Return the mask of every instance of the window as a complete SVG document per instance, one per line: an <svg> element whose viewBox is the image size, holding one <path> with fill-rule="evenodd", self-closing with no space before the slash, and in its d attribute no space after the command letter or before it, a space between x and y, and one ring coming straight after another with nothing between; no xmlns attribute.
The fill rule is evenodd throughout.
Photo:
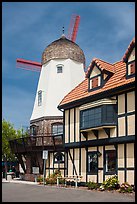
<svg viewBox="0 0 137 204"><path fill-rule="evenodd" d="M52 124L52 135L56 135L63 134L63 124Z"/></svg>
<svg viewBox="0 0 137 204"><path fill-rule="evenodd" d="M42 104L42 91L40 91L42 90L38 91L38 106L41 106Z"/></svg>
<svg viewBox="0 0 137 204"><path fill-rule="evenodd" d="M106 173L110 174L108 173L114 173L112 174L116 173L116 151L114 150L109 150L105 151L105 165Z"/></svg>
<svg viewBox="0 0 137 204"><path fill-rule="evenodd" d="M82 111L81 112L81 129L86 128L88 128L98 126L101 124L101 107L97 107L99 108L93 108Z"/></svg>
<svg viewBox="0 0 137 204"><path fill-rule="evenodd" d="M100 88L100 87L103 83L102 76L103 75L99 74L93 77L89 78L89 88L88 86L89 91L91 91L95 89Z"/></svg>
<svg viewBox="0 0 137 204"><path fill-rule="evenodd" d="M63 72L63 68L60 64L60 66L57 66L57 73L62 73Z"/></svg>
<svg viewBox="0 0 137 204"><path fill-rule="evenodd" d="M89 152L88 155L88 160L87 164L88 162L87 171L89 173L97 173L98 165L98 160L97 162L98 158L97 152Z"/></svg>
<svg viewBox="0 0 137 204"><path fill-rule="evenodd" d="M133 61L131 61L127 63L127 71L126 78L134 77L135 73L135 60Z"/></svg>
<svg viewBox="0 0 137 204"><path fill-rule="evenodd" d="M57 163L63 163L64 161L64 157L63 153L59 153L61 152L57 153L54 155L54 162Z"/></svg>
<svg viewBox="0 0 137 204"><path fill-rule="evenodd" d="M30 127L30 130L31 136L36 136L37 132L37 127L34 125Z"/></svg>
<svg viewBox="0 0 137 204"><path fill-rule="evenodd" d="M135 60L134 62L130 64L130 74L134 74L135 72Z"/></svg>
<svg viewBox="0 0 137 204"><path fill-rule="evenodd" d="M98 77L96 77L92 79L92 88L94 88L98 86Z"/></svg>
<svg viewBox="0 0 137 204"><path fill-rule="evenodd" d="M95 127L106 125L116 125L116 105L103 105L101 106L84 110L80 111L80 127L81 129L85 129Z"/></svg>
<svg viewBox="0 0 137 204"><path fill-rule="evenodd" d="M116 105L104 105L102 108L102 122L104 123L111 124L115 123L116 119L116 115L117 107Z"/></svg>

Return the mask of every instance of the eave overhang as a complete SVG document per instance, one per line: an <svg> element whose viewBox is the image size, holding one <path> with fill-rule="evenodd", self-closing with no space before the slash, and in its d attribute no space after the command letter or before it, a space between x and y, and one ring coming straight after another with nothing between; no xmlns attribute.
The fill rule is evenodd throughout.
<svg viewBox="0 0 137 204"><path fill-rule="evenodd" d="M81 105L89 102L90 100L90 102L100 99L107 97L111 97L119 93L127 90L131 90L135 88L135 81L131 82L127 84L125 84L121 86L120 86L107 90L101 92L87 97L84 97L80 99L74 101L61 105L58 106L59 111L60 110L63 109L67 109L80 106Z"/></svg>

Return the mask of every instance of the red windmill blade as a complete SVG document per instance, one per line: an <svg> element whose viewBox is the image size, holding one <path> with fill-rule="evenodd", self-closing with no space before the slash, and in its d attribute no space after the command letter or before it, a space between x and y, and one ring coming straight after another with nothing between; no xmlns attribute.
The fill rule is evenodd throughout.
<svg viewBox="0 0 137 204"><path fill-rule="evenodd" d="M17 60L16 58L16 68L20 68L32 71L39 72L40 72L42 67L41 63L36 62L28 60L18 58Z"/></svg>
<svg viewBox="0 0 137 204"><path fill-rule="evenodd" d="M74 42L75 42L78 30L80 20L80 16L75 14L73 14L71 18L70 24L68 32L68 39L69 39Z"/></svg>
<svg viewBox="0 0 137 204"><path fill-rule="evenodd" d="M40 72L42 67L42 64L38 62L27 60L19 58L17 58L16 61L16 68L21 68L27 70L38 72ZM68 34L68 39L69 39L74 42L75 42L76 38L79 25L80 20L80 16L75 14L74 13L71 17L71 18Z"/></svg>

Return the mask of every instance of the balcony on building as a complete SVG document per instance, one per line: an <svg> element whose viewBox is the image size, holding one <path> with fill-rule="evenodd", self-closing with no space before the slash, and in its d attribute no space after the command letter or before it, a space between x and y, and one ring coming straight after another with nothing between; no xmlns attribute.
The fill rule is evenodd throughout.
<svg viewBox="0 0 137 204"><path fill-rule="evenodd" d="M30 152L34 151L38 151L49 150L49 151L62 150L64 149L63 138L63 134L53 135L55 134L47 134L45 135L31 135L17 139L11 140L9 141L11 149L15 154L22 153Z"/></svg>

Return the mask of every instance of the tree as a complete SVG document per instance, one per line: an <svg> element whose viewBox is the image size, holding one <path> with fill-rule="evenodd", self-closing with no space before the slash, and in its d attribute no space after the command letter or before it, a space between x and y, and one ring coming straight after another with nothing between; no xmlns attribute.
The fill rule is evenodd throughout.
<svg viewBox="0 0 137 204"><path fill-rule="evenodd" d="M4 118L2 121L2 158L4 159L5 156L6 158L6 160L11 161L15 161L16 159L15 155L12 153L10 148L9 141L10 139L14 139L22 137L21 130L15 130L13 124L12 125L9 121L8 123Z"/></svg>

